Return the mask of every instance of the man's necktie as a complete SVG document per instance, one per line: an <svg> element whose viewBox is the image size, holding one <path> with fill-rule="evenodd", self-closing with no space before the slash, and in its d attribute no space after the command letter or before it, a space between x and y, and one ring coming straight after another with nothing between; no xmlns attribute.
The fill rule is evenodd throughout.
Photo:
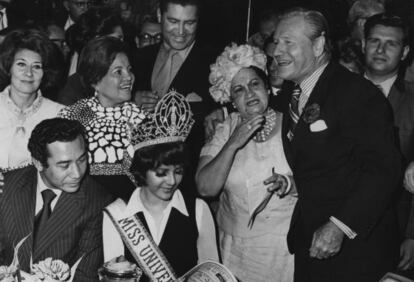
<svg viewBox="0 0 414 282"><path fill-rule="evenodd" d="M35 248L37 241L37 235L38 235L40 230L41 230L45 227L47 222L50 217L52 211L51 210L51 203L56 196L56 195L52 190L48 189L45 190L41 192L43 200L43 207L42 209L36 217L35 219L33 235L34 241L33 239L34 245Z"/></svg>
<svg viewBox="0 0 414 282"><path fill-rule="evenodd" d="M171 64L169 80L169 83L170 85L176 75L182 63L182 59L178 51L176 51L172 53L171 58Z"/></svg>
<svg viewBox="0 0 414 282"><path fill-rule="evenodd" d="M162 67L160 69L156 77L154 82L155 85L154 90L156 90L160 96L164 95L168 90L168 88L170 85L172 79L171 78L173 66L174 60L173 62L173 58L174 56L175 58L178 53L174 51L170 51L166 60Z"/></svg>
<svg viewBox="0 0 414 282"><path fill-rule="evenodd" d="M297 123L298 123L300 115L299 112L299 99L302 91L299 85L296 85L292 93L291 101L289 105L289 114L291 118L291 124L290 129L288 133L288 138L291 140L293 137L293 133Z"/></svg>

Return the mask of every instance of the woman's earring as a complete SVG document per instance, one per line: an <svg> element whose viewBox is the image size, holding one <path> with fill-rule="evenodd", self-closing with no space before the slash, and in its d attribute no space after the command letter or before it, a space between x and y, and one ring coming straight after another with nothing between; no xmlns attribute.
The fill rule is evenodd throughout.
<svg viewBox="0 0 414 282"><path fill-rule="evenodd" d="M234 103L232 103L233 108L237 110L236 104Z"/></svg>
<svg viewBox="0 0 414 282"><path fill-rule="evenodd" d="M94 96L97 97L99 93L98 92L95 88Z"/></svg>

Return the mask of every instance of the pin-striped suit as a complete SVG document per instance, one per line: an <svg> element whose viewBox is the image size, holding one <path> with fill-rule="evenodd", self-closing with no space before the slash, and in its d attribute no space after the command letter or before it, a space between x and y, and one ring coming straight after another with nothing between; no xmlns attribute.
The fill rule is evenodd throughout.
<svg viewBox="0 0 414 282"><path fill-rule="evenodd" d="M84 256L76 274L74 281L98 281L96 272L103 262L102 237L102 209L113 200L105 194L99 185L86 175L79 190L75 193L62 193L55 206L45 229L38 232L39 239L37 248L33 250L33 239L31 235L22 246L19 252L19 260L23 270L29 271L30 255L35 263L48 257L62 260L71 266L79 257ZM32 233L33 229L35 214L37 179L37 171L33 166L9 172L5 174L5 183L0 194L0 227L3 237L2 243L5 247L3 260L10 264L13 254L13 246L25 236Z"/></svg>

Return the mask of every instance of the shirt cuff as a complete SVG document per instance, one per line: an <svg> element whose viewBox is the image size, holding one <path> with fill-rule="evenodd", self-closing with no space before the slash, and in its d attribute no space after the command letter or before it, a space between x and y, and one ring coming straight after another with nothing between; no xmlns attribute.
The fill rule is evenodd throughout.
<svg viewBox="0 0 414 282"><path fill-rule="evenodd" d="M287 175L280 175L284 177L287 183L287 187L285 193L284 193L285 195L289 194L289 193L292 188L292 183L289 176Z"/></svg>
<svg viewBox="0 0 414 282"><path fill-rule="evenodd" d="M357 233L356 233L345 224L336 218L330 215L329 220L337 226L340 230L344 232L349 239L354 239L357 235Z"/></svg>

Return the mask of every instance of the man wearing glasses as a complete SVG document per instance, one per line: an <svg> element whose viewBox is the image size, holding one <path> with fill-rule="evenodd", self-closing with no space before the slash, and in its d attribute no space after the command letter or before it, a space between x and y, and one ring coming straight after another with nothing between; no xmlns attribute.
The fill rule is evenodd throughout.
<svg viewBox="0 0 414 282"><path fill-rule="evenodd" d="M139 33L136 37L135 40L137 47L137 48L141 48L152 45L160 43L162 38L161 27L160 23L159 23L154 19L149 19L143 23L141 29Z"/></svg>
<svg viewBox="0 0 414 282"><path fill-rule="evenodd" d="M80 16L81 15L88 10L92 3L92 1L88 0L63 0L63 4L68 13L68 17L64 26L65 31L72 25L77 21Z"/></svg>

